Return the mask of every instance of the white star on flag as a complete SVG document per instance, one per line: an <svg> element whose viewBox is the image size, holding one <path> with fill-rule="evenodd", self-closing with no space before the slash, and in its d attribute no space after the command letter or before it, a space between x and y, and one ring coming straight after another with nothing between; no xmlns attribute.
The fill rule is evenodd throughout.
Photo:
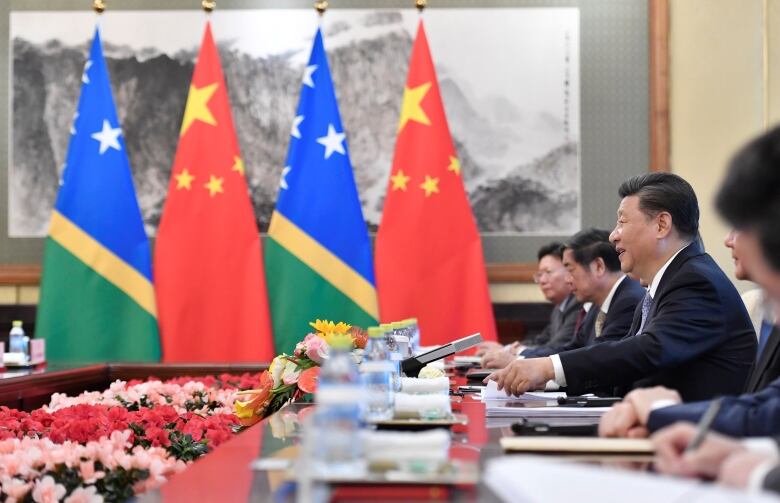
<svg viewBox="0 0 780 503"><path fill-rule="evenodd" d="M87 73L92 64L92 60L87 60L85 64L85 65L82 76L82 82L88 84L90 83L89 77Z"/></svg>
<svg viewBox="0 0 780 503"><path fill-rule="evenodd" d="M325 151L324 158L327 159L331 156L333 152L337 152L343 155L346 153L343 144L346 135L343 133L337 133L333 125L329 123L328 128L328 132L326 136L318 138L316 141L325 147Z"/></svg>
<svg viewBox="0 0 780 503"><path fill-rule="evenodd" d="M312 75L318 67L318 65L308 65L304 71L304 75L302 81L303 84L313 88L315 87L314 83L312 79Z"/></svg>
<svg viewBox="0 0 780 503"><path fill-rule="evenodd" d="M76 128L75 127L76 121L79 115L79 114L77 111L74 115L72 122L72 124L70 130L71 135L75 135L77 132Z"/></svg>
<svg viewBox="0 0 780 503"><path fill-rule="evenodd" d="M280 181L280 187L285 190L288 189L288 185L285 177L291 170L290 166L285 166L283 169Z"/></svg>
<svg viewBox="0 0 780 503"><path fill-rule="evenodd" d="M99 154L103 155L109 148L113 148L117 150L121 150L121 147L118 141L118 137L122 132L120 127L112 128L108 120L104 119L103 122L103 126L102 130L91 135L92 138L100 142Z"/></svg>
<svg viewBox="0 0 780 503"><path fill-rule="evenodd" d="M300 139L301 138L301 134L299 128L299 126L304 119L304 115L299 115L294 118L291 129L291 135L296 138Z"/></svg>

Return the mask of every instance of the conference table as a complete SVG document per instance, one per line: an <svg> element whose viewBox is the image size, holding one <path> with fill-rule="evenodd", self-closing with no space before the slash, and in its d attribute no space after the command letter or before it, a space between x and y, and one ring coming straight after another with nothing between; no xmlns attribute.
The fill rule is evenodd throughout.
<svg viewBox="0 0 780 503"><path fill-rule="evenodd" d="M139 495L138 502L222 502L295 501L295 486L285 466L299 454L302 441L301 421L315 409L311 403L291 403L273 415L246 429L172 477L158 489ZM417 500L475 502L500 501L480 478L487 461L504 455L499 443L501 437L512 435L511 424L518 418L487 418L484 405L475 394L451 395L453 412L466 417L467 423L451 426L450 458L464 465L471 465L479 475L476 483L453 485L423 483L409 484L371 484L358 482L330 485L333 501L352 501L370 499L386 501L410 501ZM0 404L23 410L31 410L47 403L51 394L56 392L74 395L86 390L103 390L114 380L146 379L152 376L162 378L262 371L267 365L232 365L216 364L179 365L109 363L93 365L64 365L0 373ZM596 455L577 459L589 463L614 463L614 455ZM452 390L467 384L464 376L456 374L451 377ZM598 418L576 418L577 424L595 424ZM545 420L552 425L570 423L572 418ZM253 469L252 464L258 459L265 460L261 469Z"/></svg>
<svg viewBox="0 0 780 503"><path fill-rule="evenodd" d="M254 470L250 467L255 460L292 459L298 454L301 444L301 420L314 409L312 404L292 403L268 418L249 428L191 465L183 472L174 476L159 489L142 495L138 502L223 501L227 502L284 501L295 501L294 487L286 470ZM510 424L517 418L485 418L485 404L472 394L452 397L453 412L465 415L468 419L467 424L452 426L451 459L476 463L480 472L489 459L503 455L499 442L502 436L511 434ZM332 486L332 500L339 501L380 499L401 501L420 500L470 502L487 502L500 501L483 482L472 485L453 486L429 484L399 485L372 485L355 483ZM453 387L465 384L465 377L452 377ZM577 424L596 423L597 419L580 420ZM598 463L600 458L596 457L589 460ZM272 467L275 463L269 462L263 464Z"/></svg>

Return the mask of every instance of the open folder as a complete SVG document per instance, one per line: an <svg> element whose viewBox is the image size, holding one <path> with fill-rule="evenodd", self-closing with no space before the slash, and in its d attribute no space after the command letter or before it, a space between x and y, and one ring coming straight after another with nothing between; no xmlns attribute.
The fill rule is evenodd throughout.
<svg viewBox="0 0 780 503"><path fill-rule="evenodd" d="M520 436L516 437L504 437L499 440L504 451L523 452L585 453L646 454L654 454L654 449L650 440L644 439L604 438L590 437Z"/></svg>

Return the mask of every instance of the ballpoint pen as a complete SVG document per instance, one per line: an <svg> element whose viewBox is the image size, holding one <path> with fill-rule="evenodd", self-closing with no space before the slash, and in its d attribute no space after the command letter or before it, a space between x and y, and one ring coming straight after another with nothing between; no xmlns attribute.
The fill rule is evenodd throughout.
<svg viewBox="0 0 780 503"><path fill-rule="evenodd" d="M701 418L697 426L697 432L692 440L685 449L685 453L689 453L695 451L701 444L704 440L719 411L721 404L721 399L719 398L711 401L711 402L707 409Z"/></svg>

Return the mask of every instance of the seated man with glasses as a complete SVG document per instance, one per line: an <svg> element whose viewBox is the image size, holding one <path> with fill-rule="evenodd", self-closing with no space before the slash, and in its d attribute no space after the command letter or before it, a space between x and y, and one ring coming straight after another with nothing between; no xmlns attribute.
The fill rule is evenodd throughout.
<svg viewBox="0 0 780 503"><path fill-rule="evenodd" d="M522 343L518 342L506 346L493 342L486 342L479 346L477 354L484 357L491 354L491 362L497 356L510 361L514 360L518 354L529 347L543 347L550 346L555 347L564 344L572 338L582 306L576 299L572 293L572 285L567 281L568 272L563 265L563 256L564 246L560 243L554 242L540 248L538 252L538 269L533 278L547 300L554 304L550 317L550 322L541 333L534 337L525 339Z"/></svg>

